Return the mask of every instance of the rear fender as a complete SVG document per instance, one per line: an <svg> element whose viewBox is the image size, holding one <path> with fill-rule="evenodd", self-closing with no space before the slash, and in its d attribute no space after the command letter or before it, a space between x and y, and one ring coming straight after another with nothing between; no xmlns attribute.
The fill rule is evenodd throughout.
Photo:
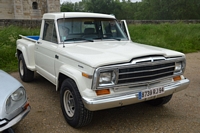
<svg viewBox="0 0 200 133"><path fill-rule="evenodd" d="M32 42L27 41L28 40L26 40L21 39L17 40L17 51L21 51L16 53L18 54L17 57L19 57L19 53L22 53L26 64L27 68L32 71L35 71L35 60L34 56L35 44Z"/></svg>

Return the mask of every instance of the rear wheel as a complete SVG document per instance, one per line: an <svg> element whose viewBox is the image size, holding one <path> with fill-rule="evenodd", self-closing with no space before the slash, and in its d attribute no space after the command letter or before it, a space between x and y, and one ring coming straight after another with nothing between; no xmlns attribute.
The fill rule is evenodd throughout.
<svg viewBox="0 0 200 133"><path fill-rule="evenodd" d="M173 95L168 95L170 96L167 96L155 99L148 101L146 102L149 104L153 106L161 106L167 103L171 100L172 96Z"/></svg>
<svg viewBox="0 0 200 133"><path fill-rule="evenodd" d="M18 63L18 67L21 80L25 82L29 82L33 80L34 76L34 71L29 70L26 65L24 58L22 54L19 55Z"/></svg>
<svg viewBox="0 0 200 133"><path fill-rule="evenodd" d="M60 93L61 97L61 108L64 116L66 120L69 125L76 128L81 127L87 125L91 122L93 116L93 112L90 111L85 108L83 102L82 104L82 99L77 87L74 81L70 79L66 79L62 84Z"/></svg>

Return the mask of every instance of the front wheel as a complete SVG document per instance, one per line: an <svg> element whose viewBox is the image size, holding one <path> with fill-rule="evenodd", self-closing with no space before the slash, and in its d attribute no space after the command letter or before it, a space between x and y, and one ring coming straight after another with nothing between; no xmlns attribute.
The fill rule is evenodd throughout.
<svg viewBox="0 0 200 133"><path fill-rule="evenodd" d="M173 95L168 95L170 96L167 96L155 99L148 101L146 102L149 104L153 106L161 106L167 103L171 100L172 96Z"/></svg>
<svg viewBox="0 0 200 133"><path fill-rule="evenodd" d="M26 65L24 58L22 54L20 54L18 60L18 66L20 77L22 81L27 82L32 81L34 77L34 71L29 70Z"/></svg>
<svg viewBox="0 0 200 133"><path fill-rule="evenodd" d="M70 79L66 79L62 84L60 93L61 99L61 108L64 116L66 120L69 125L76 128L81 127L87 125L91 122L93 116L93 112L90 111L85 108L83 102L82 104L82 99L77 87L74 81Z"/></svg>

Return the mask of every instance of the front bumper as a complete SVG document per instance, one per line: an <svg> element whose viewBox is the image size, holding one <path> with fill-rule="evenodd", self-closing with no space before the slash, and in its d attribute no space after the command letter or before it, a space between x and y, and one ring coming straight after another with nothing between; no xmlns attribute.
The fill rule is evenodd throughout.
<svg viewBox="0 0 200 133"><path fill-rule="evenodd" d="M29 106L25 109L27 110L25 110L18 115L16 117L9 121L7 122L5 119L6 124L5 125L0 127L0 132L1 132L13 126L23 119L30 111L31 107Z"/></svg>
<svg viewBox="0 0 200 133"><path fill-rule="evenodd" d="M168 86L164 87L165 93L158 95L155 97L153 97L141 100L138 99L138 93L125 93L118 95L105 97L103 98L94 98L92 99L83 97L83 102L86 108L91 111L95 111L100 110L117 107L133 104L149 100L161 97L167 96L179 91L186 89L188 86L190 81L188 79L185 79L181 80L175 84Z"/></svg>

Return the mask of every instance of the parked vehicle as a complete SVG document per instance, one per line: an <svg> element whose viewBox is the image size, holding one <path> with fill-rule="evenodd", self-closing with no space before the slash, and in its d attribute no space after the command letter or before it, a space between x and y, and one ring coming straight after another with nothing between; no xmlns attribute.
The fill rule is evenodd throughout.
<svg viewBox="0 0 200 133"><path fill-rule="evenodd" d="M14 78L5 72L1 70L0 71L0 132L7 133L13 131L10 128L19 122L28 114L30 110L30 106L28 102L27 101L26 92L22 84Z"/></svg>
<svg viewBox="0 0 200 133"><path fill-rule="evenodd" d="M56 86L56 90L60 92L60 101L63 114L67 122L74 127L80 127L86 125L91 122L94 111L123 106L141 102L147 102L152 105L156 106L165 104L170 101L173 94L186 88L189 84L189 80L184 77L183 74L186 66L185 55L179 52L162 48L132 42L127 27L126 21L122 20L119 25L115 17L112 15L93 13L76 13L70 12L66 13L48 13L43 15L40 33L40 36L21 36L22 38L17 40L17 50L16 55L19 61L19 73L22 80L26 82L33 81L35 71L44 77Z"/></svg>

